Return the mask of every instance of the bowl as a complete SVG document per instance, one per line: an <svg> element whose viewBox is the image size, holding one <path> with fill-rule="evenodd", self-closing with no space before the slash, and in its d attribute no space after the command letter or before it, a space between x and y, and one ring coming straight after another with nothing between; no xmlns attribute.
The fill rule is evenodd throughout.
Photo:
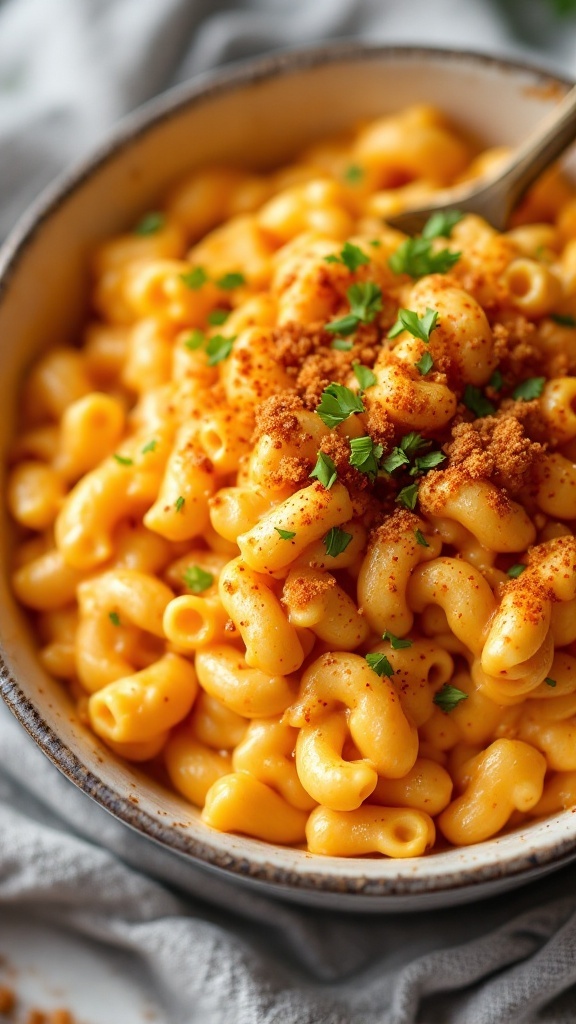
<svg viewBox="0 0 576 1024"><path fill-rule="evenodd" d="M123 122L94 156L55 183L26 214L0 253L0 405L5 411L0 430L1 466L12 432L21 375L48 341L72 341L87 304L87 255L99 241L134 222L185 171L208 162L230 162L259 169L271 168L314 140L335 133L359 119L374 117L423 99L445 111L455 123L490 145L519 143L571 84L532 67L475 54L429 49L372 47L361 44L345 44L278 55L207 77L162 96ZM45 675L38 663L29 625L9 590L7 566L11 527L3 520L0 583L0 688L4 701L47 756L76 786L147 841L159 844L171 855L271 895L305 904L356 911L420 910L462 903L510 889L561 866L576 856L576 816L569 811L482 843L411 860L327 858L209 829L190 805L108 751L78 719L63 687Z"/></svg>

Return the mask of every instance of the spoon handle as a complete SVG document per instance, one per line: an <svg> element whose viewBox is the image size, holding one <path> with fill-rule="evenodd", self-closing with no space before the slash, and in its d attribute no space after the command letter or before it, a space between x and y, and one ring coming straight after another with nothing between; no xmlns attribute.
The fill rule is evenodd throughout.
<svg viewBox="0 0 576 1024"><path fill-rule="evenodd" d="M576 86L574 86L559 103L543 120L518 149L507 168L493 188L499 192L502 199L506 198L507 214L511 211L528 188L544 170L552 164L576 138Z"/></svg>

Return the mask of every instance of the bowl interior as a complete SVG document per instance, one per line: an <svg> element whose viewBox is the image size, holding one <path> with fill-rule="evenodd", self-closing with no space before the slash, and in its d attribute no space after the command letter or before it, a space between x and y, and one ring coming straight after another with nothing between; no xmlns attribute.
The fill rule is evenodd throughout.
<svg viewBox="0 0 576 1024"><path fill-rule="evenodd" d="M167 96L129 120L94 159L50 190L24 219L0 257L0 406L4 411L0 431L0 466L11 441L22 373L38 353L50 344L73 341L86 314L87 259L96 242L132 224L139 213L153 206L172 182L197 165L218 162L263 169L282 163L307 144L359 121L421 101L441 107L460 128L490 145L518 143L565 91L565 84L539 72L477 56L434 51L369 49L351 46L275 58ZM569 813L477 846L404 862L382 859L336 860L211 831L200 822L198 813L182 800L110 753L80 724L62 686L49 679L38 665L29 628L11 595L8 582L10 528L2 508L0 593L1 687L5 700L55 764L86 792L128 824L176 852L236 875L266 882L272 891L298 900L361 909L399 909L442 904L517 884L547 866L564 862L576 848L576 820Z"/></svg>

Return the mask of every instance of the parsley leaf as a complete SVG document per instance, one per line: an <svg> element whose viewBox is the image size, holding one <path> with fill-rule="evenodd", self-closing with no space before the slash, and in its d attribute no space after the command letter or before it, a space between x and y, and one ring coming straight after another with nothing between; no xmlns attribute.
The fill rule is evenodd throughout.
<svg viewBox="0 0 576 1024"><path fill-rule="evenodd" d="M113 453L113 457L117 463L124 466L128 466L133 465L133 459L129 457L123 456L117 453Z"/></svg>
<svg viewBox="0 0 576 1024"><path fill-rule="evenodd" d="M421 546L426 547L430 547L430 546L425 537L420 529L416 529L415 532L415 536L417 543Z"/></svg>
<svg viewBox="0 0 576 1024"><path fill-rule="evenodd" d="M419 433L413 431L401 438L400 445L403 452L410 457L414 456L419 452L431 446L432 441L426 439Z"/></svg>
<svg viewBox="0 0 576 1024"><path fill-rule="evenodd" d="M354 373L362 390L365 390L377 383L377 377L369 368L359 363L354 363L353 366Z"/></svg>
<svg viewBox="0 0 576 1024"><path fill-rule="evenodd" d="M208 357L208 365L213 367L230 356L236 336L229 337L225 337L221 335L216 335L210 338L206 346L206 353Z"/></svg>
<svg viewBox="0 0 576 1024"><path fill-rule="evenodd" d="M190 350L196 350L202 347L206 340L205 335L200 329L194 329L187 338L183 342L184 346Z"/></svg>
<svg viewBox="0 0 576 1024"><path fill-rule="evenodd" d="M230 310L220 308L216 308L208 313L207 319L209 324L215 326L219 326L226 322L230 314Z"/></svg>
<svg viewBox="0 0 576 1024"><path fill-rule="evenodd" d="M432 357L428 351L425 351L419 361L413 364L419 371L421 375L425 375L429 373L432 368L433 368L434 364Z"/></svg>
<svg viewBox="0 0 576 1024"><path fill-rule="evenodd" d="M165 226L166 220L165 216L160 212L149 212L143 216L134 229L134 234L141 236L147 236L155 234Z"/></svg>
<svg viewBox="0 0 576 1024"><path fill-rule="evenodd" d="M498 392L502 390L503 384L503 378L501 373L497 368L492 374L488 382L488 386L489 386L494 390Z"/></svg>
<svg viewBox="0 0 576 1024"><path fill-rule="evenodd" d="M183 580L187 589L196 594L202 593L211 586L214 580L213 574L203 570L199 565L194 565L186 568L183 574Z"/></svg>
<svg viewBox="0 0 576 1024"><path fill-rule="evenodd" d="M362 180L364 176L364 171L362 167L356 164L351 164L345 169L343 176L346 181L351 184L355 184Z"/></svg>
<svg viewBox="0 0 576 1024"><path fill-rule="evenodd" d="M379 653L370 653L365 656L366 662L378 676L385 676L390 677L394 675L394 669L385 654Z"/></svg>
<svg viewBox="0 0 576 1024"><path fill-rule="evenodd" d="M407 238L389 258L388 263L395 274L406 274L414 278L433 273L443 273L450 269L460 258L461 252L453 253L446 249L433 254L431 242L423 238Z"/></svg>
<svg viewBox="0 0 576 1024"><path fill-rule="evenodd" d="M468 699L468 695L456 687L446 683L442 687L435 695L433 699L433 703L440 708L443 712L448 713L455 709L461 701Z"/></svg>
<svg viewBox="0 0 576 1024"><path fill-rule="evenodd" d="M512 393L512 397L517 400L529 401L540 397L544 389L546 377L535 377L526 380L517 386Z"/></svg>
<svg viewBox="0 0 576 1024"><path fill-rule="evenodd" d="M427 307L425 314L419 317L417 312L403 308L399 310L398 319L388 333L388 338L395 338L406 329L412 336L421 340L426 343L429 342L431 332L437 326L438 312Z"/></svg>
<svg viewBox="0 0 576 1024"><path fill-rule="evenodd" d="M370 436L366 435L361 437L351 438L350 443L351 454L349 460L350 465L355 467L361 472L367 474L370 478L374 479L378 472L378 460L381 458L383 451L382 445L375 444Z"/></svg>
<svg viewBox="0 0 576 1024"><path fill-rule="evenodd" d="M158 442L154 439L147 443L141 450L142 454L147 454L145 453L153 452L157 446Z"/></svg>
<svg viewBox="0 0 576 1024"><path fill-rule="evenodd" d="M379 239L373 239L369 241L369 244L373 247L377 248L381 247L382 243Z"/></svg>
<svg viewBox="0 0 576 1024"><path fill-rule="evenodd" d="M360 282L352 285L347 289L347 296L350 302L351 308L351 315L355 317L363 323L371 323L382 308L382 293L380 287L373 282Z"/></svg>
<svg viewBox="0 0 576 1024"><path fill-rule="evenodd" d="M332 349L340 351L350 351L353 347L353 341L348 341L342 338L337 338L332 342L331 347ZM328 329L328 326L325 328Z"/></svg>
<svg viewBox="0 0 576 1024"><path fill-rule="evenodd" d="M338 527L332 527L328 532L324 538L324 542L327 556L336 557L345 551L352 539L352 535Z"/></svg>
<svg viewBox="0 0 576 1024"><path fill-rule="evenodd" d="M352 414L366 411L362 402L357 394L347 387L336 383L331 383L322 393L320 403L316 410L317 415L321 418L325 425L331 428L336 426L348 418Z"/></svg>
<svg viewBox="0 0 576 1024"><path fill-rule="evenodd" d="M382 468L388 473L392 473L403 465L409 465L409 459L405 452L401 448L396 446L386 458L382 464Z"/></svg>
<svg viewBox="0 0 576 1024"><path fill-rule="evenodd" d="M545 677L544 681L548 686L552 687L556 687L557 684L555 680L550 677Z"/></svg>
<svg viewBox="0 0 576 1024"><path fill-rule="evenodd" d="M392 648L396 650L410 648L413 644L413 640L397 637L388 630L385 630L382 636L382 640L390 642Z"/></svg>
<svg viewBox="0 0 576 1024"><path fill-rule="evenodd" d="M326 489L330 489L337 480L337 469L332 459L320 450L314 470L310 474L310 478L316 478Z"/></svg>
<svg viewBox="0 0 576 1024"><path fill-rule="evenodd" d="M180 513L183 509L185 504L185 498L182 496L178 496L178 497L175 502L175 510Z"/></svg>
<svg viewBox="0 0 576 1024"><path fill-rule="evenodd" d="M518 563L511 566L507 571L507 575L512 579L516 579L526 570L527 566L522 563Z"/></svg>
<svg viewBox="0 0 576 1024"><path fill-rule="evenodd" d="M110 611L109 614L109 618L113 625L117 627L121 625L119 614L115 611Z"/></svg>
<svg viewBox="0 0 576 1024"><path fill-rule="evenodd" d="M275 527L273 528L278 534L281 539L285 540L289 540L293 539L296 535L296 531L291 531L285 530Z"/></svg>
<svg viewBox="0 0 576 1024"><path fill-rule="evenodd" d="M566 314L551 314L549 318L559 325L573 328L576 327L576 319L570 315Z"/></svg>
<svg viewBox="0 0 576 1024"><path fill-rule="evenodd" d="M423 238L429 240L439 237L450 238L452 230L457 223L463 218L464 214L458 211L437 211L431 215L421 233Z"/></svg>
<svg viewBox="0 0 576 1024"><path fill-rule="evenodd" d="M326 324L324 328L328 332L347 336L355 332L359 324L359 320L357 316L349 314L337 320Z"/></svg>
<svg viewBox="0 0 576 1024"><path fill-rule="evenodd" d="M236 272L232 272L224 275L215 281L216 285L221 289L226 290L231 290L241 286L246 283L245 277L242 273Z"/></svg>
<svg viewBox="0 0 576 1024"><path fill-rule="evenodd" d="M415 458L415 466L410 471L410 475L414 476L426 472L442 463L447 457L440 451L434 451Z"/></svg>
<svg viewBox="0 0 576 1024"><path fill-rule="evenodd" d="M414 483L403 488L398 494L395 501L402 506L410 510L414 510L418 497L418 483Z"/></svg>
<svg viewBox="0 0 576 1024"><path fill-rule="evenodd" d="M188 288L192 290L198 290L207 282L208 276L205 271L200 265L187 272L180 274L180 277Z"/></svg>
<svg viewBox="0 0 576 1024"><path fill-rule="evenodd" d="M360 266L369 264L370 260L368 256L357 246L349 242L345 242L338 256L332 255L325 257L325 261L329 263L340 263L345 265L353 274Z"/></svg>
<svg viewBox="0 0 576 1024"><path fill-rule="evenodd" d="M478 417L483 417L495 414L495 406L489 401L478 387L468 384L465 388L462 400L464 405Z"/></svg>

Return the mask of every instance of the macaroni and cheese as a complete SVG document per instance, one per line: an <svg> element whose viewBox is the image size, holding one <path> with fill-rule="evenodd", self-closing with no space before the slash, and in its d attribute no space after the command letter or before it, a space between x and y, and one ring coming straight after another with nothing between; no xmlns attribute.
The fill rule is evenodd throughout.
<svg viewBox="0 0 576 1024"><path fill-rule="evenodd" d="M292 164L266 176L219 166L195 171L130 231L103 244L94 255L92 313L79 348L52 347L34 365L23 387L23 416L12 452L7 500L18 531L12 587L34 616L42 665L66 684L83 720L114 753L133 762L160 762L177 792L201 810L206 825L326 855L410 857L444 846L477 843L532 818L576 804L576 191L554 170L539 181L503 235L475 215L435 214L419 237L409 238L386 224L391 214L452 184L485 173L507 156L503 150L481 153L436 110L421 105L361 126L348 136L317 144Z"/></svg>

